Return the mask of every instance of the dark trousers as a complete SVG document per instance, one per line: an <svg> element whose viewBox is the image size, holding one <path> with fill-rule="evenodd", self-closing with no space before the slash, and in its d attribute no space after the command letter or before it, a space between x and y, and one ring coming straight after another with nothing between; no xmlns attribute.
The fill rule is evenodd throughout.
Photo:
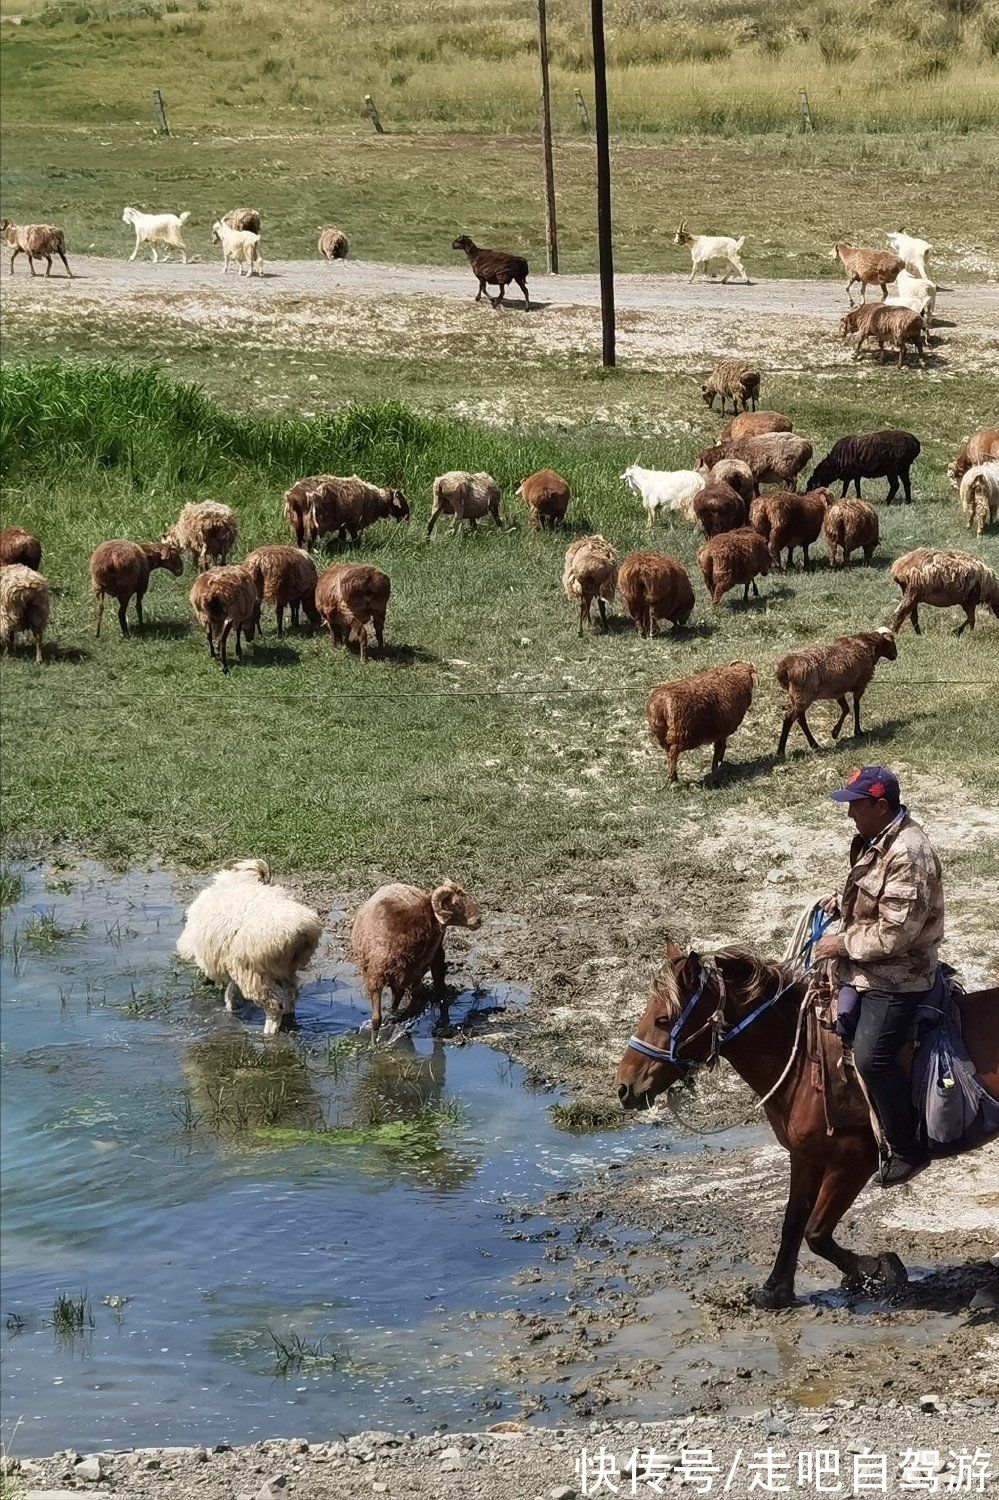
<svg viewBox="0 0 999 1500"><path fill-rule="evenodd" d="M899 1049L915 1035L916 1017L922 994L897 994L869 991L863 994L860 1007L860 1016L853 1044L854 1061L864 1081L893 1154L915 1161L922 1154L916 1136L917 1118L911 1095L911 1084L897 1061Z"/></svg>

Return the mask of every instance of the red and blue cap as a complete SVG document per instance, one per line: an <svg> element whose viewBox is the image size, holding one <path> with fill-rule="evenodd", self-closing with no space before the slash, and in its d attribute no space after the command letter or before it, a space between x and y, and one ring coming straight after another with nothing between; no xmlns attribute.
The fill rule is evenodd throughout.
<svg viewBox="0 0 999 1500"><path fill-rule="evenodd" d="M841 803L849 803L865 799L874 800L885 799L890 805L899 806L901 802L900 788L898 780L894 773L884 766L876 765L854 769L841 789L828 794L829 799Z"/></svg>

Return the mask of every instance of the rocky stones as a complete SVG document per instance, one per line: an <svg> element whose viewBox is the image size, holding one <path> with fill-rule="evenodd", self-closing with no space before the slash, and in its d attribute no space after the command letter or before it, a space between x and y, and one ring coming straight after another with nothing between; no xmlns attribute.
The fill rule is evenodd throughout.
<svg viewBox="0 0 999 1500"><path fill-rule="evenodd" d="M921 1411L926 1412L935 1412L939 1410L941 1399L939 1395L934 1393L927 1393L919 1397L919 1406Z"/></svg>
<svg viewBox="0 0 999 1500"><path fill-rule="evenodd" d="M99 1483L105 1476L105 1465L101 1456L93 1455L92 1456L79 1460L74 1464L72 1472L74 1478L89 1483Z"/></svg>
<svg viewBox="0 0 999 1500"><path fill-rule="evenodd" d="M440 1456L440 1465L442 1472L456 1472L464 1468L464 1459L461 1451L456 1447L452 1446L445 1449Z"/></svg>
<svg viewBox="0 0 999 1500"><path fill-rule="evenodd" d="M263 1484L256 1494L253 1500L282 1500L287 1487L287 1477L283 1474L277 1474Z"/></svg>

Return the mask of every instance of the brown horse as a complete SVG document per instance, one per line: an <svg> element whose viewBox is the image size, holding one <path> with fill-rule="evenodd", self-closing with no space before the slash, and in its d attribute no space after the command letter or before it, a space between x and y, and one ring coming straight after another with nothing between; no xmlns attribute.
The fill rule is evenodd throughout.
<svg viewBox="0 0 999 1500"><path fill-rule="evenodd" d="M669 944L666 964L654 983L652 995L617 1069L618 1096L625 1110L646 1107L673 1084L724 1056L761 1100L774 1089L791 1061L805 985L789 965L764 961L747 949L733 946L719 950L708 963ZM829 1132L824 1101L801 1049L786 1077L763 1107L775 1135L790 1156L790 1185L778 1252L770 1277L752 1294L756 1305L773 1309L793 1304L795 1272L802 1239L815 1254L833 1263L849 1281L877 1280L900 1285L908 1280L903 1264L893 1252L862 1256L838 1244L832 1234L878 1165L878 1150L865 1102L857 1085ZM999 988L960 997L964 1042L988 1090L999 1097Z"/></svg>

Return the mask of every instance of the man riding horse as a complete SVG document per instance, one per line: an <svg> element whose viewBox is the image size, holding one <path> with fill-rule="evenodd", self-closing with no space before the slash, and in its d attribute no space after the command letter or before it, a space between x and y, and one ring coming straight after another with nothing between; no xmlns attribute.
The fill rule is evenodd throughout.
<svg viewBox="0 0 999 1500"><path fill-rule="evenodd" d="M841 897L833 897L825 909L841 913L842 931L821 937L812 952L815 959L835 959L839 984L856 994L859 1018L839 1028L846 1037L853 1031L853 1057L879 1120L892 1157L874 1180L886 1188L906 1182L929 1164L930 1157L919 1142L910 1081L898 1061L899 1050L913 1038L918 1008L937 984L938 949L944 934L944 905L940 863L923 828L913 820L901 802L899 782L891 769L875 765L854 771L843 788L830 794L830 800L845 804L857 832L850 849L850 870Z"/></svg>

